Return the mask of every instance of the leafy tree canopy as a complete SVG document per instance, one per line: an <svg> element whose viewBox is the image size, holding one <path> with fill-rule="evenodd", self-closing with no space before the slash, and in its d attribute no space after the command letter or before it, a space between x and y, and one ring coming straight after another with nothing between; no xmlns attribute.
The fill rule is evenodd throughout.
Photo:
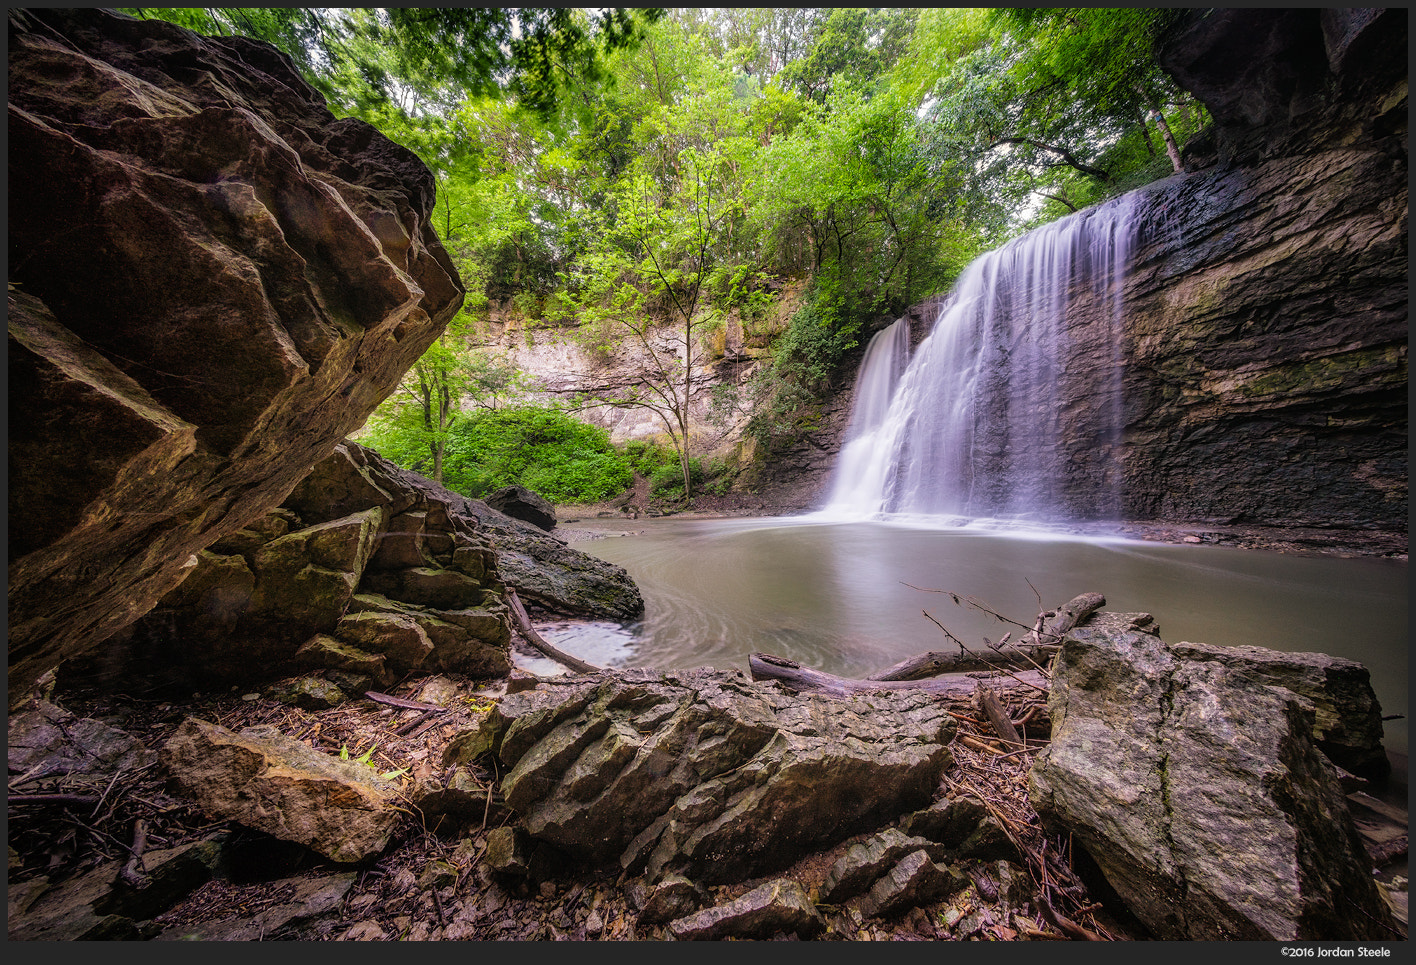
<svg viewBox="0 0 1416 965"><path fill-rule="evenodd" d="M370 101L399 101L405 87L417 86L447 107L460 98L507 93L543 116L551 115L569 85L599 82L603 76L598 62L602 54L634 44L645 25L655 22L664 14L661 8L599 8L592 12L567 7L545 8L420 7L416 8L120 8L131 16L163 18L203 34L239 34L267 41L284 50L312 83L353 113L369 109ZM339 82L358 76L361 86Z"/></svg>

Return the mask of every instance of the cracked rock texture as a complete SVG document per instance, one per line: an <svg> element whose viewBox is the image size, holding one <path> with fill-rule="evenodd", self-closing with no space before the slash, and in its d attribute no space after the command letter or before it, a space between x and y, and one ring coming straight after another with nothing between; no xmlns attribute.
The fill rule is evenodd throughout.
<svg viewBox="0 0 1416 965"><path fill-rule="evenodd" d="M9 481L9 692L12 703L27 696L32 682L67 656L95 647L146 612L186 575L191 556L268 512L387 396L463 304L464 287L431 225L435 181L421 160L358 119L336 119L285 57L269 46L240 37L203 38L173 25L94 9L12 9L8 31L10 476Z"/></svg>
<svg viewBox="0 0 1416 965"><path fill-rule="evenodd" d="M1314 745L1314 703L1189 645L1167 646L1157 635L1133 628L1123 619L1102 619L1069 633L1057 658L1049 701L1053 738L1029 772L1029 795L1048 833L1066 833L1090 855L1130 910L1157 938L1173 940L1387 939L1399 934L1377 887L1333 767Z"/></svg>
<svg viewBox="0 0 1416 965"><path fill-rule="evenodd" d="M452 742L452 755L493 749L506 771L501 783L506 800L532 836L588 863L619 864L633 875L645 872L651 881L676 872L697 881L728 882L780 870L806 854L928 803L951 756L947 746L956 728L939 703L927 695L900 691L843 699L786 692L775 684L753 682L740 672L701 670L672 673L630 670L541 684L535 690L503 697L478 734Z"/></svg>

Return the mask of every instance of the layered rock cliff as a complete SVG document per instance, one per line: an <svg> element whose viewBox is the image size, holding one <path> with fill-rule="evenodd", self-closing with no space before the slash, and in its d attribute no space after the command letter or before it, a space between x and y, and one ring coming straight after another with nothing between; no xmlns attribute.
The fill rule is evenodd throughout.
<svg viewBox="0 0 1416 965"><path fill-rule="evenodd" d="M9 37L9 689L12 701L62 657L90 648L142 615L184 578L194 554L270 510L386 396L461 306L464 287L430 225L435 182L421 161L359 120L337 120L284 56L265 45L235 37L204 39L172 25L90 9L11 11Z"/></svg>
<svg viewBox="0 0 1416 965"><path fill-rule="evenodd" d="M1188 172L1146 190L1137 211L1145 227L1126 293L1126 451L1123 455L1127 514L1132 518L1192 519L1209 517L1277 525L1407 529L1407 14L1405 10L1220 10L1194 19L1160 50L1162 65L1206 103L1215 121L1210 135L1188 151Z"/></svg>

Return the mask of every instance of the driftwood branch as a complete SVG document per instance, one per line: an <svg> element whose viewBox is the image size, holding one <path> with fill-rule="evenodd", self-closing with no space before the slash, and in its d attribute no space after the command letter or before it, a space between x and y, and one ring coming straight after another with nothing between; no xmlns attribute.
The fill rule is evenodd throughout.
<svg viewBox="0 0 1416 965"><path fill-rule="evenodd" d="M507 587L505 593L516 628L525 641L546 656L579 673L599 673L600 668L561 651L542 638L532 626L526 611L513 588Z"/></svg>
<svg viewBox="0 0 1416 965"><path fill-rule="evenodd" d="M143 856L148 843L147 821L140 818L135 822L133 842L129 849L130 856L120 872L120 879L129 886L135 889L143 889L149 882L145 874L146 869L143 863Z"/></svg>
<svg viewBox="0 0 1416 965"><path fill-rule="evenodd" d="M1049 638L1048 642L1058 642L1062 636L1077 626L1094 612L1106 603L1104 595L1092 592L1079 595L1057 609L1050 618L1043 620L1042 635Z"/></svg>
<svg viewBox="0 0 1416 965"><path fill-rule="evenodd" d="M1017 747L1023 747L1024 743L1012 721L995 692L988 686L982 683L976 688L974 698L979 710L984 713L992 725L995 732L1007 743Z"/></svg>
<svg viewBox="0 0 1416 965"><path fill-rule="evenodd" d="M95 804L101 800L98 796L72 793L32 793L30 794L8 794L7 799L8 804L84 805Z"/></svg>
<svg viewBox="0 0 1416 965"><path fill-rule="evenodd" d="M972 694L979 683L979 678L957 675L936 677L923 680L882 680L846 678L807 668L793 660L761 653L752 653L749 658L749 668L753 680L777 680L798 691L807 690L843 697L856 694L889 690L918 690L941 696L967 697ZM1041 691L1046 689L1046 679L1036 671L1024 671L1014 677L1018 682Z"/></svg>
<svg viewBox="0 0 1416 965"><path fill-rule="evenodd" d="M909 681L947 674L985 671L1002 668L1015 668L1032 666L1041 663L1056 650L1051 647L1041 647L1025 651L1021 648L1013 647L982 654L970 651L959 653L932 651L910 657L882 671L868 676L866 680L891 681Z"/></svg>

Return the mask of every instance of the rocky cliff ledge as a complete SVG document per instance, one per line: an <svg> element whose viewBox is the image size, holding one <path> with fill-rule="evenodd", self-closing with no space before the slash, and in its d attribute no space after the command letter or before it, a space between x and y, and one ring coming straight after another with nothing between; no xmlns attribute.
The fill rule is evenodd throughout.
<svg viewBox="0 0 1416 965"><path fill-rule="evenodd" d="M1211 133L1188 150L1190 171L1144 190L1136 209L1143 228L1126 298L1126 450L1122 457L1129 518L1220 521L1288 526L1407 529L1407 14L1406 10L1220 10L1196 19L1161 50L1162 65L1206 103L1215 121Z"/></svg>
<svg viewBox="0 0 1416 965"><path fill-rule="evenodd" d="M143 614L183 578L192 555L277 506L321 458L365 420L463 303L462 284L429 223L435 183L423 163L361 121L336 119L285 58L266 45L235 37L205 39L162 21L141 21L95 9L11 11L9 26L9 691L12 698L65 656L96 645Z"/></svg>

